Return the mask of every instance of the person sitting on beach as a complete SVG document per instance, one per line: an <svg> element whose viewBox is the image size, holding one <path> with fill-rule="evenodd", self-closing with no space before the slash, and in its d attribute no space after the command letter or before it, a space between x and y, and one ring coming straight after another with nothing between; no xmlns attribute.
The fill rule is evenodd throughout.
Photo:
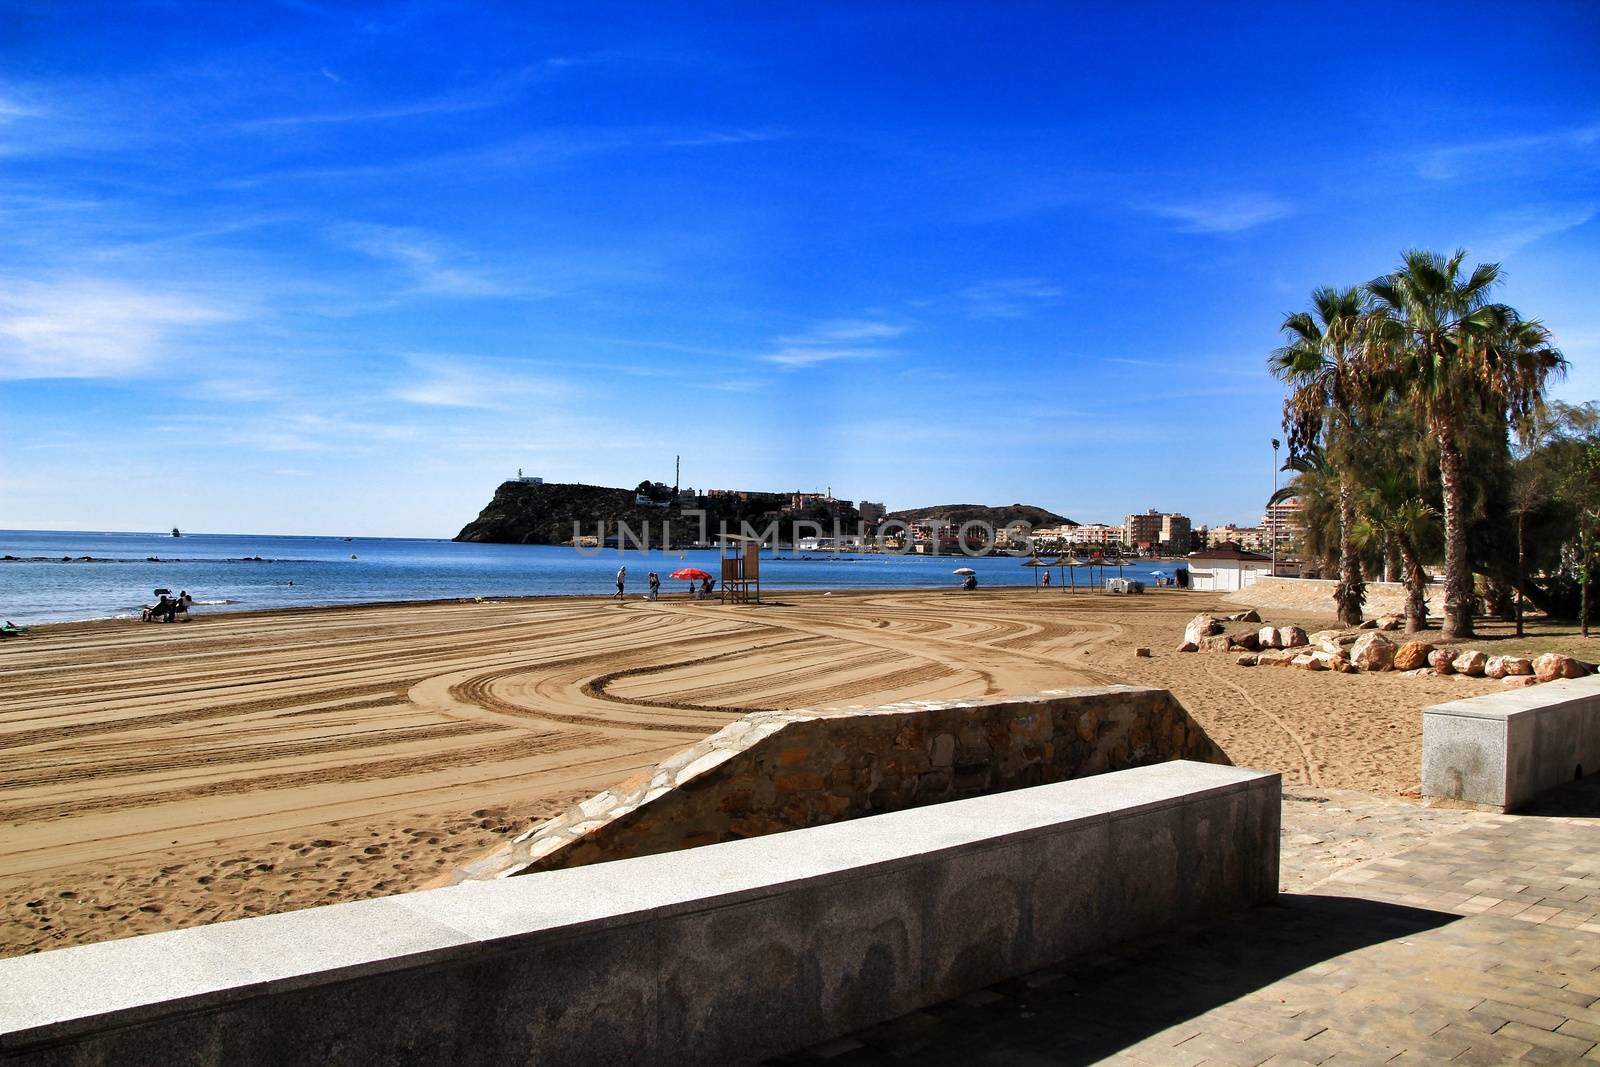
<svg viewBox="0 0 1600 1067"><path fill-rule="evenodd" d="M961 590L975 590L978 585L976 575L968 575L964 580L961 586Z"/></svg>
<svg viewBox="0 0 1600 1067"><path fill-rule="evenodd" d="M176 611L182 612L187 614L194 602L192 597L185 591L180 592L176 605Z"/></svg>
<svg viewBox="0 0 1600 1067"><path fill-rule="evenodd" d="M700 599L709 599L712 595L714 584L714 580L708 577L702 580L700 591Z"/></svg>
<svg viewBox="0 0 1600 1067"><path fill-rule="evenodd" d="M176 612L176 601L166 594L162 594L158 602L149 612L151 621L173 622Z"/></svg>

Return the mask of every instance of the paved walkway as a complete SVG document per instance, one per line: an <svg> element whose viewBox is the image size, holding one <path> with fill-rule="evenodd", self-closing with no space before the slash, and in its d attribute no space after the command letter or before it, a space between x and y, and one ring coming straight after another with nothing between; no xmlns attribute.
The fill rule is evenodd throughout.
<svg viewBox="0 0 1600 1067"><path fill-rule="evenodd" d="M1594 778L1557 793L1531 814L1512 816L1438 810L1352 793L1297 789L1285 794L1283 895L1277 905L1086 956L777 1061L786 1064L1038 1064L1225 1065L1595 1063L1600 1058L1600 784Z"/></svg>

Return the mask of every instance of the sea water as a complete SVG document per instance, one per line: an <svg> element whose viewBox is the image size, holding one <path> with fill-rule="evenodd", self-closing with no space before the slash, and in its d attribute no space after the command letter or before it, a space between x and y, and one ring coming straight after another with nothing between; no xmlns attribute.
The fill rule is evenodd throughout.
<svg viewBox="0 0 1600 1067"><path fill-rule="evenodd" d="M0 561L0 618L20 624L136 616L158 588L188 591L196 602L195 613L447 598L612 594L617 567L627 566L627 596L642 597L648 571L661 575L663 594L682 594L689 586L666 577L673 570L690 566L720 575L717 550L580 552L572 547L457 543L446 540L207 534L29 531L0 531L0 555L17 559ZM962 580L952 570L972 567L980 586L1033 586L1040 578L1017 557L926 556L870 553L857 555L766 551L762 560L762 590L938 587L955 588ZM1129 563L1123 573L1150 583L1154 573L1173 574L1172 562ZM1080 570L1075 579L1082 586L1089 576Z"/></svg>

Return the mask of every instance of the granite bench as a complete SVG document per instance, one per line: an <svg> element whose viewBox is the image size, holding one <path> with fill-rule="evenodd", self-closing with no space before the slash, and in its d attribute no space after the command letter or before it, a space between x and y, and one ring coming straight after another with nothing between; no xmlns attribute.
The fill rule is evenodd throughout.
<svg viewBox="0 0 1600 1067"><path fill-rule="evenodd" d="M1423 711L1422 793L1429 802L1457 804L1501 812L1516 810L1544 790L1600 770L1600 675L1582 679L1564 680L1431 706Z"/></svg>
<svg viewBox="0 0 1600 1067"><path fill-rule="evenodd" d="M1172 762L683 851L303 910L0 960L0 1061L32 1064L199 1063L679 1063L750 1060L816 1043L1124 939L1274 899L1278 888L1279 776L1207 763Z"/></svg>

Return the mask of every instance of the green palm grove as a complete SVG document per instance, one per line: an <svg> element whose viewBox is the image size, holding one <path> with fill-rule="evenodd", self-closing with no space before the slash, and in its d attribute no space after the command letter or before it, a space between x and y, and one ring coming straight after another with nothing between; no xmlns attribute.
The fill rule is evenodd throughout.
<svg viewBox="0 0 1600 1067"><path fill-rule="evenodd" d="M1401 579L1407 588L1407 630L1426 625L1426 566L1443 562L1443 634L1448 640L1473 636L1474 613L1481 608L1516 618L1524 596L1553 614L1586 614L1590 562L1600 531L1600 418L1594 407L1545 403L1545 388L1567 365L1544 325L1493 299L1502 275L1496 263L1465 268L1466 253L1444 254L1408 250L1395 270L1358 287L1315 289L1309 310L1292 313L1281 323L1284 343L1269 356L1269 368L1288 388L1283 417L1295 477L1280 495L1300 498L1304 528L1301 549L1308 560L1338 575L1334 604L1342 625L1361 622L1368 578Z"/></svg>

